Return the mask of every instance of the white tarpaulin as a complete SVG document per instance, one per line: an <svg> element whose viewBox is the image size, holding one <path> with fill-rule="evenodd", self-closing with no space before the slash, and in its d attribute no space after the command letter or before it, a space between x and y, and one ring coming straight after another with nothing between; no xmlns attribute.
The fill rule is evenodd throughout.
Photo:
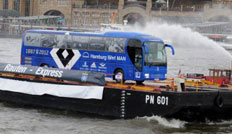
<svg viewBox="0 0 232 134"><path fill-rule="evenodd" d="M104 87L100 86L87 86L69 85L53 84L43 83L39 83L33 82L23 81L8 79L0 78L0 90L15 92L28 94L33 95L42 95L46 94L61 97L75 98L86 99L97 99L101 100L103 95L103 91Z"/></svg>

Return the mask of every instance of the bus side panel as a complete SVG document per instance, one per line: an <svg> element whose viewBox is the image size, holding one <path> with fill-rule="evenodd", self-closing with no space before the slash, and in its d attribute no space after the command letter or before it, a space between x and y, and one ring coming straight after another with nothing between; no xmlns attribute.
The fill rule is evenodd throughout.
<svg viewBox="0 0 232 134"><path fill-rule="evenodd" d="M24 46L25 48L24 44L24 40L23 40L22 39L21 50L20 55L21 53L20 57L21 55L20 59L20 63L21 65L25 65L25 52L24 54L25 51ZM23 38L24 39L24 36Z"/></svg>
<svg viewBox="0 0 232 134"><path fill-rule="evenodd" d="M36 48L34 47L26 46L22 46L21 53L21 59L22 57L21 61L22 60L21 64L24 65L34 65L35 63L34 59L35 59L37 55L36 54Z"/></svg>
<svg viewBox="0 0 232 134"><path fill-rule="evenodd" d="M81 55L79 59L74 65L72 69L74 69L86 71L90 71L101 72L106 73L106 76L112 78L114 73L116 69L121 69L124 71L125 79L129 80L133 80L134 75L133 72L133 64L132 66L129 60L128 62L129 58L123 53L115 53L105 52L89 51L81 50L79 51Z"/></svg>
<svg viewBox="0 0 232 134"><path fill-rule="evenodd" d="M61 52L60 50L63 48L49 48L37 47L27 46L22 48L22 55L24 55L22 59L22 64L26 64L36 66L46 65L50 67L60 68L64 68L61 61L60 56L58 56L58 50L63 57L69 57L68 54L73 52L73 55L70 60L65 58L67 64L66 68L68 66L70 67L65 69L73 69L87 71L102 72L107 74L105 75L112 78L113 75L117 68L123 70L125 80L134 80L134 66L131 62L127 54L123 53L104 52L96 51L90 51L73 49L69 49L69 51L67 54L67 49L63 49ZM75 60L72 59L77 59Z"/></svg>
<svg viewBox="0 0 232 134"><path fill-rule="evenodd" d="M44 65L44 64L49 66L50 67L57 67L57 66L54 61L52 55L51 57L50 52L52 48L43 48L33 47L27 46L26 48L25 46L23 50L22 48L22 55L25 55L23 56L22 57L22 64L26 65L39 66Z"/></svg>
<svg viewBox="0 0 232 134"><path fill-rule="evenodd" d="M26 46L24 44L24 40L22 41L21 50L21 55L20 64L23 65L31 65L32 63L32 59L31 55L30 55L26 53Z"/></svg>
<svg viewBox="0 0 232 134"><path fill-rule="evenodd" d="M54 61L52 57L48 56L47 57L43 56L38 56L34 58L34 60L33 64L34 62L33 66L46 66L47 65L49 67L58 68L58 67Z"/></svg>

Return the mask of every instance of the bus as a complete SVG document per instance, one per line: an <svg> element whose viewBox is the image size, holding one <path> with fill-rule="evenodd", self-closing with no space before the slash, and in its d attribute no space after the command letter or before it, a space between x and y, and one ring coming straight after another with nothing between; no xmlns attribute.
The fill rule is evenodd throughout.
<svg viewBox="0 0 232 134"><path fill-rule="evenodd" d="M120 82L127 80L133 80L139 83L141 83L146 80L153 80L155 79L164 80L167 72L167 56L165 48L168 47L172 49L172 53L174 54L174 48L170 45L165 43L160 39L147 34L131 32L114 31L102 32L78 32L64 31L42 30L29 30L24 33L21 51L21 65L27 65L68 69L98 72L102 72L106 74L106 76Z"/></svg>

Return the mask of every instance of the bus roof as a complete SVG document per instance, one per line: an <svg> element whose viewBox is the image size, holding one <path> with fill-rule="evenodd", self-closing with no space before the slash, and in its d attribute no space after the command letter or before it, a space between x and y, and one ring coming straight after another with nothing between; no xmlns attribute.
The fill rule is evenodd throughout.
<svg viewBox="0 0 232 134"><path fill-rule="evenodd" d="M104 33L100 32L80 32L64 31L47 30L28 30L25 32L42 33L47 33L60 34L64 34L68 32L71 35L89 36L95 36L110 37L127 38L133 38L140 39L142 41L150 41L163 42L163 40L159 38L157 38L151 35L142 33L132 32L116 31L112 31L102 32Z"/></svg>

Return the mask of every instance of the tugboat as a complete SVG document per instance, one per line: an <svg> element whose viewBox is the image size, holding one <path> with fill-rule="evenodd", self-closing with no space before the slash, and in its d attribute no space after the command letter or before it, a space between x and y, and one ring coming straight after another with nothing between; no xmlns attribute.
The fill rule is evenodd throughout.
<svg viewBox="0 0 232 134"><path fill-rule="evenodd" d="M200 88L194 87L185 87L181 86L176 88L166 84L158 84L150 83L143 85L114 83L105 81L104 74L99 72L94 72L60 69L52 68L36 67L24 65L6 64L0 64L0 101L9 102L24 105L58 109L62 109L99 115L111 118L121 118L125 119L146 116L156 115L168 118L177 118L182 120L191 121L217 120L228 119L232 119L232 92L228 89L219 90L220 88L217 89L204 87Z"/></svg>
<svg viewBox="0 0 232 134"><path fill-rule="evenodd" d="M191 82L193 85L193 86L197 84L195 83L201 84L201 86L208 86L222 88L222 87L227 88L232 88L232 75L232 70L230 69L209 69L209 75L207 76L202 75L204 74L193 73L195 74L187 74L185 77L188 86Z"/></svg>

